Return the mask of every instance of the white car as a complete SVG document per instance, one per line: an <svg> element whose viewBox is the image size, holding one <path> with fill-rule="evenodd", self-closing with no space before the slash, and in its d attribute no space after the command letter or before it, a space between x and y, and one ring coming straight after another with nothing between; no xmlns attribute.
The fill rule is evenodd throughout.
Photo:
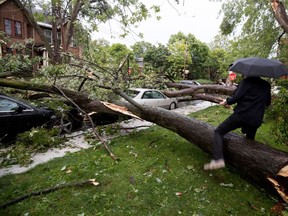
<svg viewBox="0 0 288 216"><path fill-rule="evenodd" d="M149 106L155 106L160 107L171 110L177 108L177 99L175 98L170 98L166 96L161 92L158 90L153 89L137 88L133 88L126 91L125 90L126 94L138 103L142 105Z"/></svg>

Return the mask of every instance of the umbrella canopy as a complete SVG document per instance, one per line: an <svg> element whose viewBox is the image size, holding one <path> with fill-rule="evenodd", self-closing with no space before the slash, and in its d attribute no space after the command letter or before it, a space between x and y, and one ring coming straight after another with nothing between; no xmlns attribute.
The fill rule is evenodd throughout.
<svg viewBox="0 0 288 216"><path fill-rule="evenodd" d="M234 61L232 65L229 69L229 71L232 71L240 73L248 77L255 77L255 76L259 77L263 77L278 78L284 75L288 75L288 70L286 66L282 63L280 61L271 59L255 57L251 57L247 58L241 58Z"/></svg>

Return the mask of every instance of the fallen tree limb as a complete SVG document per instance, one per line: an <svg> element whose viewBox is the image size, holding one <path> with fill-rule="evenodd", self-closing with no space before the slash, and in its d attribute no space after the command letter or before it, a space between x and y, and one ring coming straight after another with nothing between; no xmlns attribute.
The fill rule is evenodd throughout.
<svg viewBox="0 0 288 216"><path fill-rule="evenodd" d="M76 107L77 107L77 109L86 115L86 116L89 120L92 127L92 131L95 138L98 138L106 150L109 154L112 159L115 160L119 160L113 153L108 146L106 142L107 141L104 141L97 131L96 132L95 126L92 119L91 119L90 115L89 115L75 103L69 98L68 98L62 90L56 86L54 86L62 95L64 97L69 101Z"/></svg>
<svg viewBox="0 0 288 216"><path fill-rule="evenodd" d="M283 199L284 201L288 203L288 153L268 146L268 145L254 141L250 141L243 137L230 132L229 134L225 135L224 144L224 149L225 159L227 163L233 166L244 176L252 180L270 192L276 190ZM128 110L138 117L168 129L176 133L190 142L196 145L205 152L211 155L214 132L214 127L201 121L181 115L171 111L155 107L144 107L131 101L133 105L127 106ZM87 112L91 111L104 112L114 112L97 100L90 100L87 95L69 90L65 90L61 89L64 93L83 109ZM21 81L18 86L24 86L26 90L33 90L40 89L44 91L48 89L60 94L58 91L48 86L43 86L40 88L34 84L25 82L25 85ZM0 86L3 86L3 82L8 87L13 87L17 86L15 82L10 86L0 79ZM120 94L122 91L114 91Z"/></svg>
<svg viewBox="0 0 288 216"><path fill-rule="evenodd" d="M204 85L196 86L190 85L192 86L176 83L166 83L167 87L171 87L176 88L181 90L175 91L163 91L163 93L169 97L178 97L186 95L192 95L196 93L212 93L222 95L231 95L234 91L237 88L234 86L214 85Z"/></svg>
<svg viewBox="0 0 288 216"><path fill-rule="evenodd" d="M34 192L21 196L20 196L5 203L0 205L0 209L2 209L12 205L16 203L20 202L33 196L38 196L44 194L50 193L63 188L70 187L76 187L88 185L92 185L96 186L100 184L94 180L96 179L88 179L90 180L80 181L82 182L68 183L59 185L38 191Z"/></svg>

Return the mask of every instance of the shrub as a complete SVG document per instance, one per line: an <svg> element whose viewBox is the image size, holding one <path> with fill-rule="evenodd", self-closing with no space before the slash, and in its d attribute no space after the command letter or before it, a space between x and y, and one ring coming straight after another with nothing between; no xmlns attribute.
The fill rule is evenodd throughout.
<svg viewBox="0 0 288 216"><path fill-rule="evenodd" d="M55 147L59 147L63 142L63 138L57 136L59 131L52 129L54 130L48 130L44 128L38 128L33 128L29 131L27 131L18 135L16 143L10 147L7 151L0 154L1 161L0 162L0 167L15 164L19 164L23 166L27 165L32 162L31 158L34 153L39 152L44 152L51 148Z"/></svg>
<svg viewBox="0 0 288 216"><path fill-rule="evenodd" d="M287 118L288 120L288 80L284 80L280 82L278 82L278 85L282 86L279 93L278 94L273 100L273 102L268 112L268 118L274 120L275 122L274 126L272 128L272 133L275 134L277 138L280 143L288 145L288 123Z"/></svg>

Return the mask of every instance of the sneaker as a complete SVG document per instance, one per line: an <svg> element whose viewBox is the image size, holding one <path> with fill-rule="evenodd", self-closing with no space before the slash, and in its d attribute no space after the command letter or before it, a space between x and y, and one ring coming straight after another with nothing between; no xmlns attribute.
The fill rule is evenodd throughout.
<svg viewBox="0 0 288 216"><path fill-rule="evenodd" d="M223 168L225 167L225 163L223 159L218 159L220 160L211 160L210 163L204 165L204 170L211 170Z"/></svg>

